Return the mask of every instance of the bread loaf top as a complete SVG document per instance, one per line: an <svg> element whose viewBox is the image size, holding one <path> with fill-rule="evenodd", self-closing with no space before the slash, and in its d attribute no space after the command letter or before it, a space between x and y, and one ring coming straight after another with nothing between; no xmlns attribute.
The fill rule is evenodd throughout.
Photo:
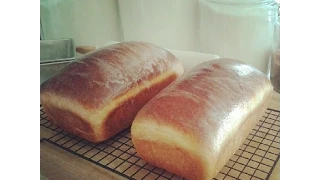
<svg viewBox="0 0 320 180"><path fill-rule="evenodd" d="M77 104L81 104L86 109L97 109L102 108L109 102L115 98L124 94L133 87L139 84L146 86L148 86L150 82L148 80L158 76L159 74L170 71L175 72L180 75L183 73L183 68L178 59L171 53L164 49L148 43L142 42L135 42L131 42L119 43L103 48L97 50L84 56L80 59L66 66L62 71L52 78L42 84L40 88L42 95L44 93L61 97L77 102Z"/></svg>
<svg viewBox="0 0 320 180"><path fill-rule="evenodd" d="M240 126L245 117L249 115L252 110L268 98L272 89L272 85L265 75L256 69L239 61L230 59L220 59L202 63L189 71L175 81L157 95L146 105L140 110L133 123L131 132L134 138L170 143L174 144L197 154L205 154L209 156L216 154L226 142L225 140Z"/></svg>

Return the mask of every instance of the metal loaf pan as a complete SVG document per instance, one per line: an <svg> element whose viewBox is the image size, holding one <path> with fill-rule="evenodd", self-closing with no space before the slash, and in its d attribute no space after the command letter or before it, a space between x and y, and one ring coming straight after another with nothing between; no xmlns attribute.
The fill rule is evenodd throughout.
<svg viewBox="0 0 320 180"><path fill-rule="evenodd" d="M75 47L73 39L58 39L56 40L40 40L40 63L46 63L50 62L74 60L75 58Z"/></svg>
<svg viewBox="0 0 320 180"><path fill-rule="evenodd" d="M59 39L55 40L40 40L40 84L54 76L56 74L68 64L76 59L75 54L75 48L73 39Z"/></svg>

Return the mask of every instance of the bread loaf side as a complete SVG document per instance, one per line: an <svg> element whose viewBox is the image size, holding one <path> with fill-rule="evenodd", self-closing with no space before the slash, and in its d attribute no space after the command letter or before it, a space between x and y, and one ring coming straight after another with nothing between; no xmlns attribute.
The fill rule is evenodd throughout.
<svg viewBox="0 0 320 180"><path fill-rule="evenodd" d="M143 42L125 42L112 45L95 51L70 64L66 67L58 74L41 85L40 92L41 104L50 121L67 131L79 136L92 142L99 142L107 139L124 129L129 127L138 111L152 98L160 91L183 73L183 66L175 56L166 50L151 44Z"/></svg>
<svg viewBox="0 0 320 180"><path fill-rule="evenodd" d="M241 146L250 132L258 122L272 95L273 87L265 75L254 68L236 60L228 59L219 59L202 63L184 74L157 95L146 105L139 111L131 127L132 139L138 154L141 158L154 165L191 180L206 180L214 178L222 168Z"/></svg>

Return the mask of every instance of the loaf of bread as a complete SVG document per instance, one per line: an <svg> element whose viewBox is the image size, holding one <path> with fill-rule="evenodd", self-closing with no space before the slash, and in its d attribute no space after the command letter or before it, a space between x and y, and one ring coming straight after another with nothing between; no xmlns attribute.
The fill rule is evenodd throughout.
<svg viewBox="0 0 320 180"><path fill-rule="evenodd" d="M159 93L141 109L135 118L131 127L131 131L133 143L139 156L146 161L156 166L183 177L192 180L208 180L214 178L228 161L240 147L244 141L261 117L272 95L273 88L266 76L254 68L236 60L228 59L219 59L202 63L187 72Z"/></svg>
<svg viewBox="0 0 320 180"><path fill-rule="evenodd" d="M95 51L86 55L80 59L71 63L55 76L42 84L40 90L41 104L50 121L59 126L66 131L92 142L100 142L109 138L124 129L130 127L134 118L140 109L153 97L183 73L183 66L175 56L166 50L151 44L143 42L126 42L112 45Z"/></svg>

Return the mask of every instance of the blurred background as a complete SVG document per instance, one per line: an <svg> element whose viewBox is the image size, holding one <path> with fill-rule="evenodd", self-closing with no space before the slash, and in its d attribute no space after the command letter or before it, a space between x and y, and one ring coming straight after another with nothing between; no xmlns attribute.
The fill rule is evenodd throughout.
<svg viewBox="0 0 320 180"><path fill-rule="evenodd" d="M215 54L221 57L225 57L237 59L245 62L257 68L271 78L270 73L276 74L275 70L274 61L275 54L279 53L279 69L280 67L280 41L278 37L280 34L280 26L280 1L274 0L129 0L40 0L40 27L41 31L40 40L54 40L58 39L71 38L75 47L84 46L88 46L96 48L102 47L112 42L117 42L137 40L149 42L165 48L194 52Z"/></svg>

